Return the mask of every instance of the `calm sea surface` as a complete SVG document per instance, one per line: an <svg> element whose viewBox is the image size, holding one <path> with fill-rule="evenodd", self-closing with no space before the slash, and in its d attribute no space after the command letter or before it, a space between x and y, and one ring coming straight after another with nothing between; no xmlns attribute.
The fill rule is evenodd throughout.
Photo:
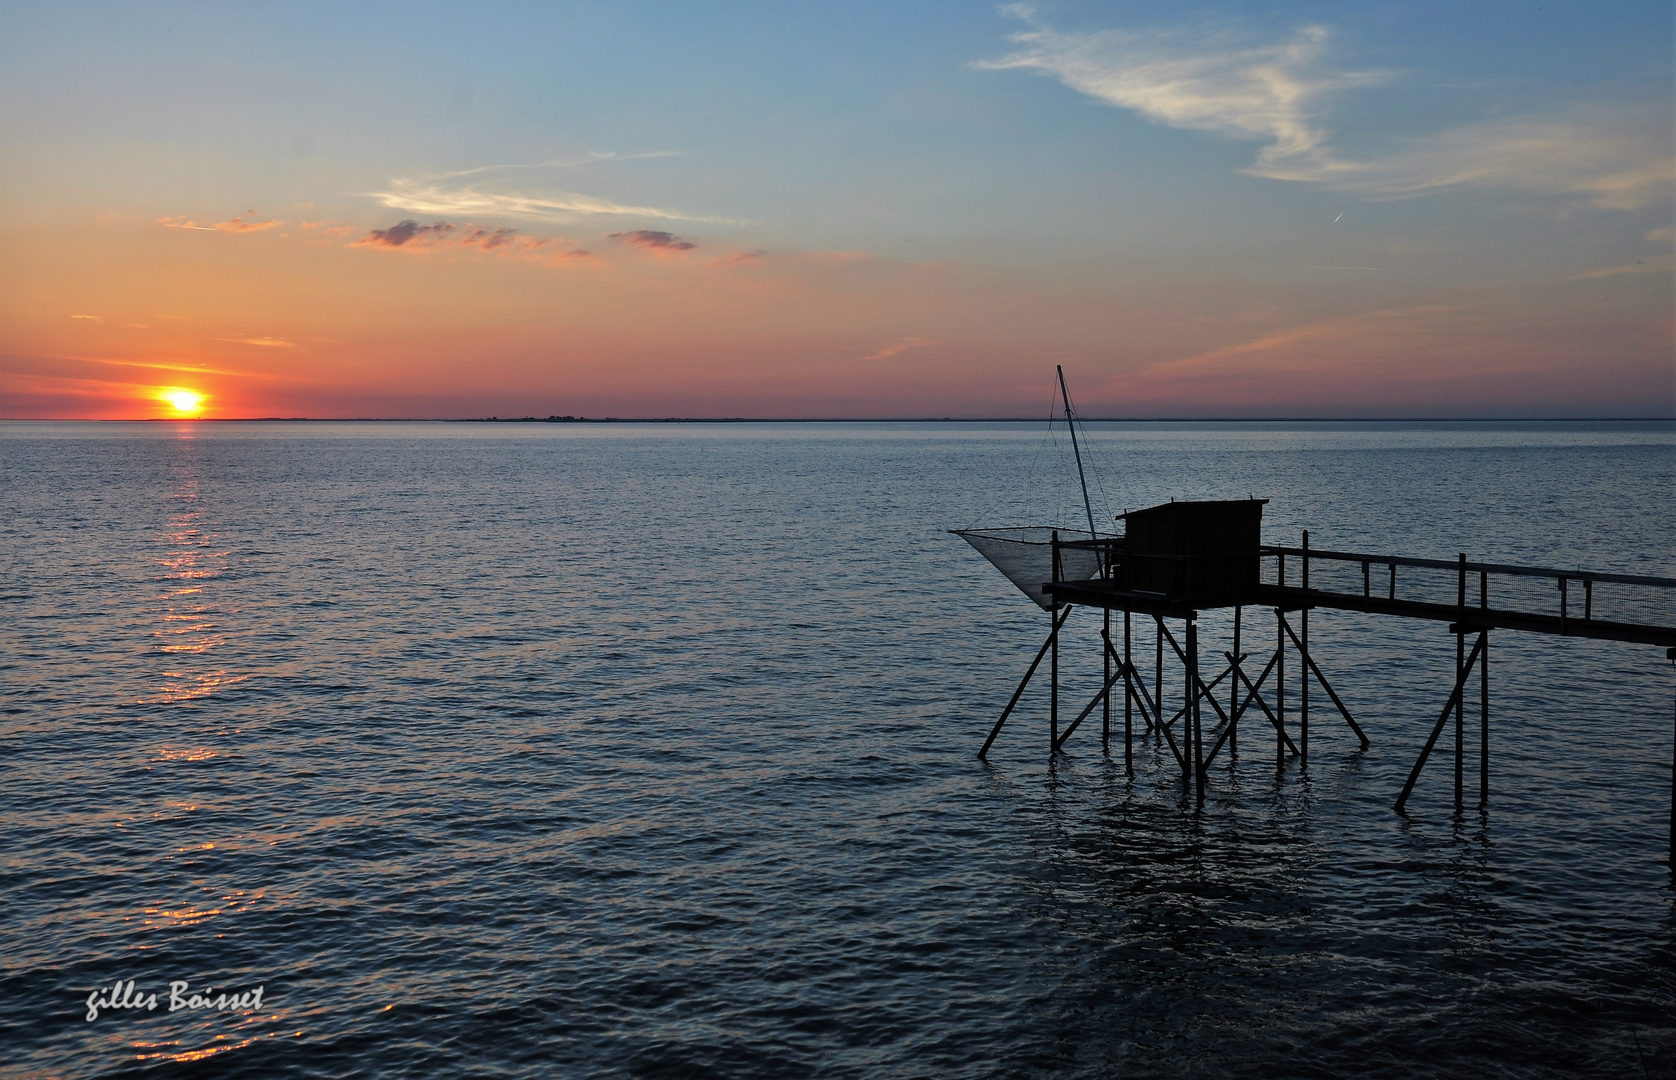
<svg viewBox="0 0 1676 1080"><path fill-rule="evenodd" d="M947 528L1075 522L1081 510L1065 445L1029 424L673 425L158 423L0 425L0 1001L0 1056L6 1076L1339 1077L1676 1076L1676 910L1667 860L1675 679L1661 649L1505 634L1492 637L1492 791L1488 812L1453 813L1449 753L1433 757L1404 820L1390 806L1451 686L1455 642L1442 625L1320 611L1310 625L1317 658L1373 741L1365 752L1317 694L1310 767L1276 769L1273 738L1248 727L1236 758L1216 762L1204 807L1186 801L1168 748L1138 742L1132 778L1087 725L1050 762L1044 691L1031 690L984 765L973 755L1046 631L1047 619ZM1113 512L1175 498L1266 497L1265 539L1335 548L1676 575L1676 438L1668 424L1091 424L1098 506ZM1098 688L1097 619L1078 612L1066 630L1066 694L1075 709ZM257 1012L168 1011L170 981L220 993L264 988ZM130 979L160 1007L86 1015L89 994ZM1272 649L1273 616L1247 612L1247 633ZM1226 648L1226 616L1205 619L1206 649Z"/></svg>

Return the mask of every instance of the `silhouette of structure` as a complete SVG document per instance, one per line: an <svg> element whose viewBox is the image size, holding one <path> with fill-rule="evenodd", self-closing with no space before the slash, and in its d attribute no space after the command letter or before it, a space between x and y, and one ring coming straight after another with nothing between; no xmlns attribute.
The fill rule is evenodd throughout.
<svg viewBox="0 0 1676 1080"><path fill-rule="evenodd" d="M1676 626L1668 624L1676 579L1468 561L1463 553L1455 561L1314 549L1306 530L1298 548L1260 543L1261 513L1266 500L1172 502L1123 515L1123 536L1067 533L1048 529L958 531L1051 615L1050 632L978 754L985 757L1045 658L1050 658L1050 748L1056 753L1098 708L1103 749L1110 749L1114 692L1120 685L1124 763L1132 771L1137 718L1143 735L1162 736L1181 768L1184 782L1202 802L1210 763L1237 744L1242 718L1256 715L1274 735L1278 766L1292 756L1307 766L1313 684L1366 748L1369 739L1310 652L1310 612L1323 608L1447 623L1456 640L1455 681L1394 805L1402 814L1422 771L1453 719L1455 808L1464 807L1467 769L1467 699L1472 674L1477 673L1478 806L1488 805L1490 757L1489 640L1493 629L1663 646L1676 662ZM1105 676L1100 691L1060 730L1059 638L1076 605L1101 610ZM1198 622L1202 611L1229 608L1233 611L1232 647L1216 657L1214 678L1204 679ZM1665 613L1663 624L1598 618L1597 586L1613 585L1617 607ZM1273 612L1273 648L1253 659L1246 608ZM1135 665L1136 649L1153 646L1151 680ZM1288 656L1296 660L1296 710L1288 711ZM1676 870L1676 760L1673 756L1671 838ZM1531 602L1545 582L1553 590L1546 610ZM1449 582L1453 596L1436 596L1440 582ZM1115 616L1121 617L1120 639L1113 634ZM1407 573L1399 596L1399 569Z"/></svg>

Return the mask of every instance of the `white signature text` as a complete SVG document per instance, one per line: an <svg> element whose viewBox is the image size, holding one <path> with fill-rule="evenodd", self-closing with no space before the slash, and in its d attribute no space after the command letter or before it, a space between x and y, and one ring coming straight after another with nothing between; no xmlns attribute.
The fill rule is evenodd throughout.
<svg viewBox="0 0 1676 1080"><path fill-rule="evenodd" d="M194 1010L242 1011L260 1009L265 984L248 991L216 994L213 987L192 993L187 980L170 981L166 1000L170 1014L183 1009ZM159 1006L158 994L136 990L135 980L119 980L107 989L102 987L90 993L86 1001L88 1023L96 1020L101 1010L134 1009L153 1011Z"/></svg>

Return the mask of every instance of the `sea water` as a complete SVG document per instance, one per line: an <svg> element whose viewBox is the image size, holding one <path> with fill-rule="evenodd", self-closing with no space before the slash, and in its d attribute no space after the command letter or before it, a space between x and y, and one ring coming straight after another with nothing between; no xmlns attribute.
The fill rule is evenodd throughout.
<svg viewBox="0 0 1676 1080"><path fill-rule="evenodd" d="M1391 806L1452 685L1455 640L1442 624L1316 611L1311 649L1372 742L1365 751L1316 688L1307 770L1252 722L1195 805L1166 746L1138 737L1126 771L1120 717L1103 753L1098 713L1051 757L1044 685L1030 688L985 763L974 754L1046 633L1048 618L946 529L1086 521L1064 435L1029 424L667 424L153 423L0 425L0 814L0 1058L6 1075L493 1076L1671 1076L1676 1055L1676 910L1667 860L1675 677L1660 648L1497 632L1491 635L1491 797L1480 812L1470 725L1467 810L1454 812L1447 737L1401 818ZM1676 575L1676 438L1669 424L1091 424L1082 441L1099 521L1171 498L1265 498L1265 541L1345 550ZM1099 615L1077 611L1064 631L1064 709L1078 709L1099 688ZM1273 612L1245 611L1243 648L1262 661L1273 648ZM1207 657L1231 646L1227 612L1202 626Z"/></svg>

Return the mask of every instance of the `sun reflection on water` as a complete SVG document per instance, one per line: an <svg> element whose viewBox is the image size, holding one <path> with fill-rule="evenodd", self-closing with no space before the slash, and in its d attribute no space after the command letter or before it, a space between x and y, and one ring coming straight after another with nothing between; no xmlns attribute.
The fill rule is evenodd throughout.
<svg viewBox="0 0 1676 1080"><path fill-rule="evenodd" d="M175 761L199 762L212 759L220 755L215 751L204 747L191 748L163 746L158 749L155 755L150 759L154 762Z"/></svg>
<svg viewBox="0 0 1676 1080"><path fill-rule="evenodd" d="M163 681L156 696L139 700L138 704L173 704L205 697L223 688L237 684L251 677L247 674L230 676L224 669L210 672L194 673L171 671L160 673ZM186 651L181 648L173 651Z"/></svg>
<svg viewBox="0 0 1676 1080"><path fill-rule="evenodd" d="M141 909L142 924L148 928L163 926L188 927L208 920L222 914L222 908L212 908L206 909L190 906L176 909L166 909L155 907L149 907Z"/></svg>
<svg viewBox="0 0 1676 1080"><path fill-rule="evenodd" d="M140 1061L165 1060L184 1063L198 1061L229 1051L238 1050L255 1043L258 1039L252 1035L236 1042L227 1042L189 1050L174 1050L169 1048L181 1046L179 1041L157 1042L136 1041L132 1045L137 1050L136 1059ZM218 1035L214 1037L216 1043L233 1036Z"/></svg>
<svg viewBox="0 0 1676 1080"><path fill-rule="evenodd" d="M157 651L184 665L193 657L206 657L228 642L221 608L214 600L213 583L227 572L231 555L214 530L205 527L195 455L202 452L190 425L182 425L177 441L176 482L168 497L175 507L158 541L166 547L154 562L161 570L158 615L159 624L150 631ZM178 666L158 673L159 684L140 699L139 704L176 704L198 700L246 680L249 674L229 672L224 666L197 671ZM160 760L202 760L167 757Z"/></svg>

